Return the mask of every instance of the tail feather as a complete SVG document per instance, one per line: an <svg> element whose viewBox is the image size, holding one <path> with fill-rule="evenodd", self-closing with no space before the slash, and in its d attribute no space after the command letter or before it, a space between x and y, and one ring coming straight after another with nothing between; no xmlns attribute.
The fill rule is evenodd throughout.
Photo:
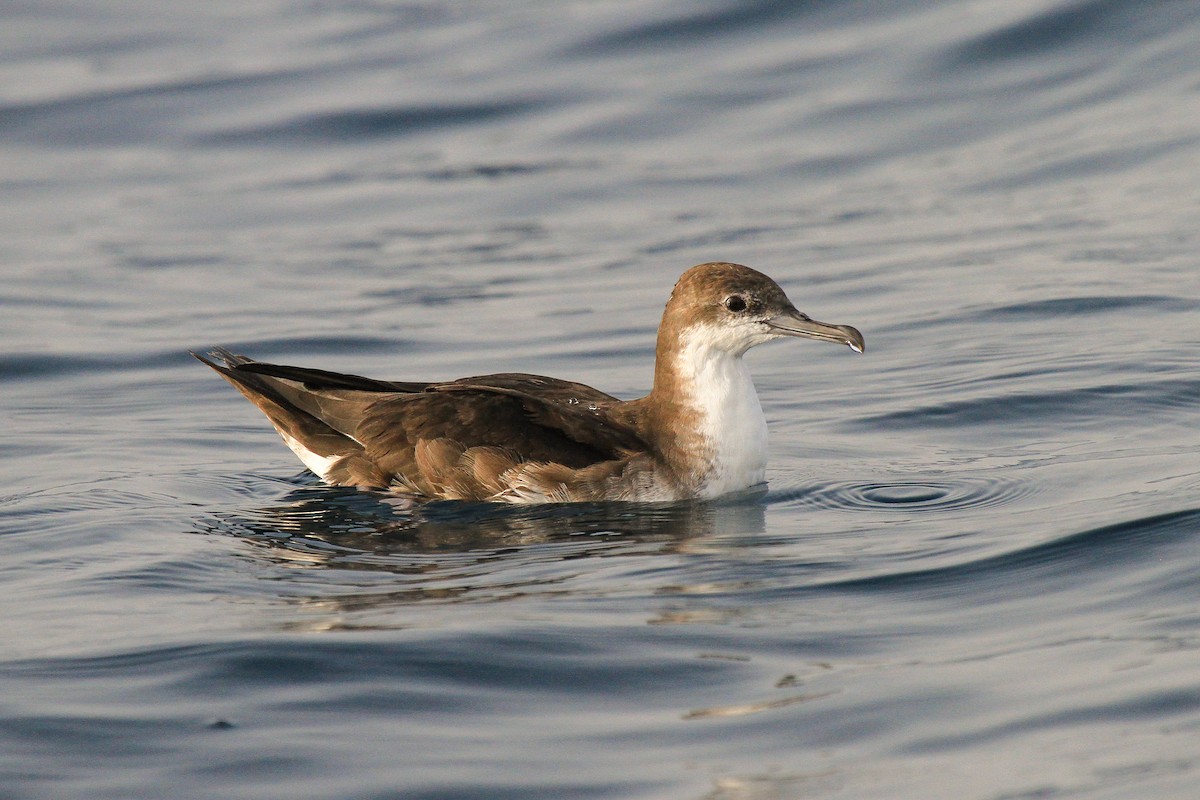
<svg viewBox="0 0 1200 800"><path fill-rule="evenodd" d="M258 362L216 347L211 354L225 361L226 367L222 367L194 353L197 358L215 369L246 394L244 387L249 387L258 393L267 395L318 420L329 428L351 439L355 439L355 431L367 408L386 394L396 394L396 390L383 390L387 383L350 375L269 364ZM245 396L258 404L252 396Z"/></svg>
<svg viewBox="0 0 1200 800"><path fill-rule="evenodd" d="M349 436L333 427L310 410L301 407L280 390L280 385L271 379L239 367L253 362L244 357L216 347L210 354L224 361L224 365L194 352L190 353L219 374L262 411L287 444L310 470L327 480L345 470L338 468L344 460L363 456L363 446Z"/></svg>
<svg viewBox="0 0 1200 800"><path fill-rule="evenodd" d="M423 391L429 384L408 382L402 383L379 380L351 374L346 374L317 369L258 362L247 359L237 364L243 371L301 383L308 389L319 390L333 389L391 393Z"/></svg>

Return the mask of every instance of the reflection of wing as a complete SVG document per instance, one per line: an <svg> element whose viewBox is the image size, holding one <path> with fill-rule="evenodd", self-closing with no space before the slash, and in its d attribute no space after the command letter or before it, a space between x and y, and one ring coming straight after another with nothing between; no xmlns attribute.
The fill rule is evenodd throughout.
<svg viewBox="0 0 1200 800"><path fill-rule="evenodd" d="M617 399L582 384L531 375L497 374L442 383L392 382L317 370L255 362L223 350L216 350L224 365L196 356L221 374L264 412L285 440L309 468L331 483L372 488L396 488L424 496L484 499L530 481L521 464L557 465L572 470L623 459L647 446L633 430L612 420L606 410Z"/></svg>

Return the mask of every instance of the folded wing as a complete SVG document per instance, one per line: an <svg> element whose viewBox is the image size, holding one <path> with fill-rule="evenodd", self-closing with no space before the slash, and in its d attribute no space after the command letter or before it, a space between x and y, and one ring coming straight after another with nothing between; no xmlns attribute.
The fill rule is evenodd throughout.
<svg viewBox="0 0 1200 800"><path fill-rule="evenodd" d="M621 472L621 463L633 453L646 451L645 444L633 430L613 420L606 411L616 398L582 384L539 376L511 373L473 377L445 383L393 382L312 369L258 362L218 348L211 355L224 363L195 354L259 407L306 466L331 484L390 490L427 497L482 500L516 492L552 494L560 490L557 483L581 469L601 480Z"/></svg>

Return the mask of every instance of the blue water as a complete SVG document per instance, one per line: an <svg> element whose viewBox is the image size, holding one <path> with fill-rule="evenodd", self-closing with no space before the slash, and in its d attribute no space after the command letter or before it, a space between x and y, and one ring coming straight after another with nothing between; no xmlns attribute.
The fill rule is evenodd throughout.
<svg viewBox="0 0 1200 800"><path fill-rule="evenodd" d="M53 2L9 4L0 31L0 790L2 798L914 798L1196 798L1200 792L1200 327L1200 5L1188 2L958 0L941 2L270 3ZM557 374L630 398L648 389L657 319L675 277L691 264L718 259L747 263L776 277L804 312L863 330L868 353L793 341L757 349L750 358L772 434L766 498L672 508L560 507L518 510L440 503L408 510L375 495L319 486L247 402L185 353L219 343L259 358L396 379L437 379L502 370Z"/></svg>

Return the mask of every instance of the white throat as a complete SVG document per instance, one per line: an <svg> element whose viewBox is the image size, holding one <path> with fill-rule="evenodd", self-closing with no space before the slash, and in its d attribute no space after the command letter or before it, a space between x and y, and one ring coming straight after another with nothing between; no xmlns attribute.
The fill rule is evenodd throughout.
<svg viewBox="0 0 1200 800"><path fill-rule="evenodd" d="M721 337L734 333L708 326L699 326L686 332L682 338L682 347L676 364L686 401L699 416L697 430L709 451L710 467L700 490L701 496L709 498L745 489L764 481L767 456L767 426L748 367L742 358L743 348L736 351L722 346Z"/></svg>

